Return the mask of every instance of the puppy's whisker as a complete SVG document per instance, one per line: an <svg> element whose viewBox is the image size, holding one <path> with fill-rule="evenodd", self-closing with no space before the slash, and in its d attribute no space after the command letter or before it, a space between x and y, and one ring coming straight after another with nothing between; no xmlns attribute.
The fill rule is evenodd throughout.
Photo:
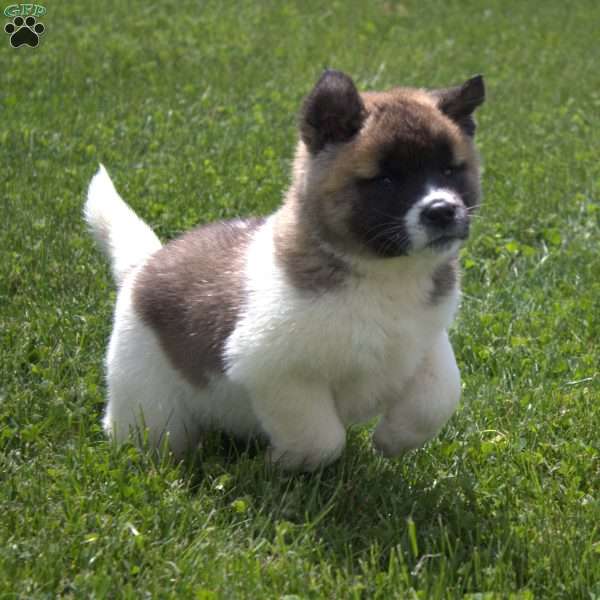
<svg viewBox="0 0 600 600"><path fill-rule="evenodd" d="M399 224L393 224L387 223L370 229L367 233L367 241L370 242L382 236L393 233L399 228Z"/></svg>
<svg viewBox="0 0 600 600"><path fill-rule="evenodd" d="M376 223L371 229L367 230L366 235L369 235L371 232L384 227L392 226L403 225L403 219L400 217L391 215L387 215L383 213L377 213L390 219L390 221L386 221L381 223Z"/></svg>
<svg viewBox="0 0 600 600"><path fill-rule="evenodd" d="M381 210L373 208L373 212L382 216L389 218L393 221L397 222L402 220L400 216L399 218L398 215L395 215L381 211Z"/></svg>
<svg viewBox="0 0 600 600"><path fill-rule="evenodd" d="M379 232L375 235L369 238L367 242L372 243L381 238L382 237L388 237L392 238L396 236L399 232L398 227L391 226Z"/></svg>
<svg viewBox="0 0 600 600"><path fill-rule="evenodd" d="M471 214L470 216L469 214L469 219L471 222L476 221L485 221L486 219L483 215L475 214Z"/></svg>
<svg viewBox="0 0 600 600"><path fill-rule="evenodd" d="M404 235L400 235L396 236L395 241L394 239L395 243L398 247L402 247L406 245L410 240L409 236L405 234Z"/></svg>
<svg viewBox="0 0 600 600"><path fill-rule="evenodd" d="M395 225L395 223L385 222L383 223L378 223L376 224L366 231L366 235L368 235L373 232L389 227L391 225Z"/></svg>
<svg viewBox="0 0 600 600"><path fill-rule="evenodd" d="M371 244L383 237L386 238L380 250L381 254L387 254L387 252L395 246L399 247L405 244L409 241L409 236L401 229L400 224L394 224L368 239Z"/></svg>

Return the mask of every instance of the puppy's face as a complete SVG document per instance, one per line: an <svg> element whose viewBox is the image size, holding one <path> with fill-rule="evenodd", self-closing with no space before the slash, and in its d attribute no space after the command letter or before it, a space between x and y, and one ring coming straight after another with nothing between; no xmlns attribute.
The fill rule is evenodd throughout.
<svg viewBox="0 0 600 600"><path fill-rule="evenodd" d="M455 88L433 91L399 88L387 92L359 94L350 77L336 71L327 71L305 101L301 119L301 136L305 146L300 153L305 175L305 196L311 204L309 212L324 238L347 251L384 258L421 253L454 253L468 235L471 212L478 204L480 193L478 160L473 143L475 128L472 112L484 101L483 79L478 76Z"/></svg>

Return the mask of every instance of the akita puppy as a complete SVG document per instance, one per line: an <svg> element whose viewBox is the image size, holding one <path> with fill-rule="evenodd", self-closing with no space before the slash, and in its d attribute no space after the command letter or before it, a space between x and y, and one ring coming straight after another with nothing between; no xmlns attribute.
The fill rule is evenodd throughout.
<svg viewBox="0 0 600 600"><path fill-rule="evenodd" d="M459 301L457 252L469 233L470 217L480 198L479 165L474 143L474 111L484 100L484 80L478 75L460 86L437 90L398 88L383 92L359 93L351 78L339 71L326 71L303 103L291 184L279 209L271 216L204 224L165 245L120 198L103 166L91 181L84 214L94 236L109 257L119 290L106 362L108 401L104 418L104 429L118 441L144 429L151 445L166 443L177 456L195 447L204 431L217 427L239 437L266 436L270 442L269 459L285 468L311 470L336 460L345 446L346 426L382 415L374 433L374 446L388 457L419 446L436 434L454 411L461 393L460 376L447 332Z"/></svg>

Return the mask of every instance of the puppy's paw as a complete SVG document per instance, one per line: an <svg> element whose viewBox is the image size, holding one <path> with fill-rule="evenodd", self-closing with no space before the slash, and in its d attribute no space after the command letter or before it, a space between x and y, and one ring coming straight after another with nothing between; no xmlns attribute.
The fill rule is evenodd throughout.
<svg viewBox="0 0 600 600"><path fill-rule="evenodd" d="M421 436L421 437L395 430L383 421L377 427L373 436L373 443L376 450L386 458L391 458L398 457L419 446L427 440Z"/></svg>
<svg viewBox="0 0 600 600"><path fill-rule="evenodd" d="M275 446L270 447L267 452L267 458L269 462L277 467L287 471L298 471L311 472L331 464L339 458L345 446L345 431L344 436L340 439L335 440L335 442L324 445L316 445L312 447L294 448Z"/></svg>
<svg viewBox="0 0 600 600"><path fill-rule="evenodd" d="M402 450L398 448L388 436L381 435L378 431L377 434L373 434L373 445L376 451L380 454L386 458L392 458L397 456L402 453Z"/></svg>

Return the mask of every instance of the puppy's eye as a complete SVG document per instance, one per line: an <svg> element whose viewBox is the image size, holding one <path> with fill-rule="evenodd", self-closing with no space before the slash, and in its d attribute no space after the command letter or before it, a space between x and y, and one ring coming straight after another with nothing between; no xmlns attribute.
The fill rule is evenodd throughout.
<svg viewBox="0 0 600 600"><path fill-rule="evenodd" d="M396 179L388 175L380 174L373 177L363 180L367 183L374 184L380 186L388 187L393 185Z"/></svg>
<svg viewBox="0 0 600 600"><path fill-rule="evenodd" d="M392 183L392 179L389 175L379 174L372 178L370 181L374 183L386 185L391 185Z"/></svg>
<svg viewBox="0 0 600 600"><path fill-rule="evenodd" d="M464 164L460 164L458 165L453 165L446 167L443 171L443 175L447 177L451 177L457 174L463 170L465 166Z"/></svg>

